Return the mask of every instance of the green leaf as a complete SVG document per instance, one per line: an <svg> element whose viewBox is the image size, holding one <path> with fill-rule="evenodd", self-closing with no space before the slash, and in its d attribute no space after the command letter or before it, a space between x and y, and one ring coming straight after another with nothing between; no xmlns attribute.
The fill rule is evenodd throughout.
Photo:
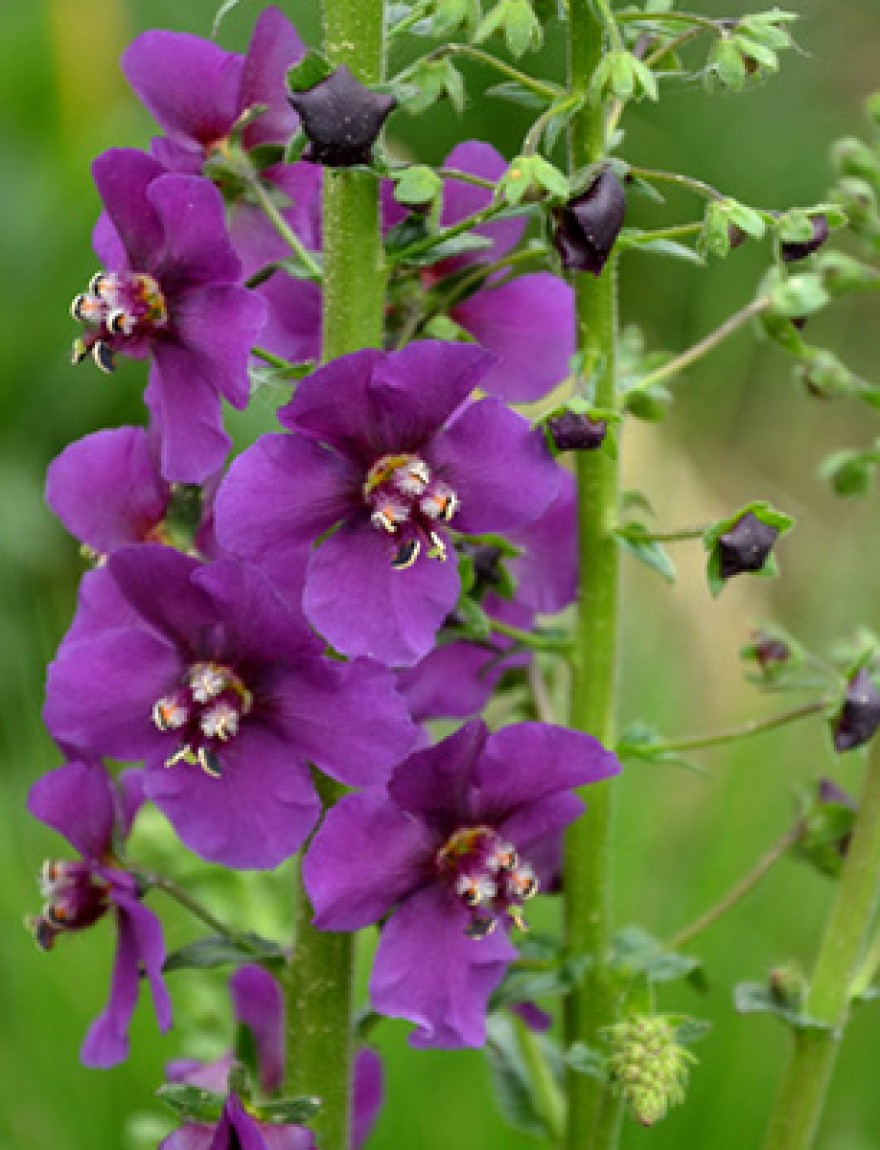
<svg viewBox="0 0 880 1150"><path fill-rule="evenodd" d="M615 934L613 942L611 965L617 972L629 978L643 974L651 985L689 979L702 967L701 961L693 956L687 956L665 950L662 944L648 932L636 925L629 925Z"/></svg>
<svg viewBox="0 0 880 1150"><path fill-rule="evenodd" d="M225 1097L191 1085L179 1083L165 1083L156 1092L158 1098L171 1109L185 1122L215 1124L221 1116L225 1103Z"/></svg>
<svg viewBox="0 0 880 1150"><path fill-rule="evenodd" d="M646 537L650 534L644 524L637 523L629 523L611 532L620 545L641 562L664 577L670 583L676 582L676 569L665 548L657 541Z"/></svg>
<svg viewBox="0 0 880 1150"><path fill-rule="evenodd" d="M299 1096L250 1105L259 1121L275 1125L303 1125L318 1113L322 1105L322 1099L314 1096Z"/></svg>
<svg viewBox="0 0 880 1150"><path fill-rule="evenodd" d="M442 193L442 181L432 169L423 165L415 165L408 168L399 176L395 177L394 199L398 202L405 205L418 205L429 204Z"/></svg>
<svg viewBox="0 0 880 1150"><path fill-rule="evenodd" d="M514 1003L524 1003L548 997L556 997L566 994L578 984L585 970L592 963L590 958L584 956L577 958L573 957L559 961L556 957L554 966L544 970L535 970L516 965L509 969L504 979L492 996L490 1009L497 1010Z"/></svg>
<svg viewBox="0 0 880 1150"><path fill-rule="evenodd" d="M780 1003L767 986L761 983L743 982L736 986L734 992L734 1003L736 1011L741 1014L758 1013L771 1014L788 1025L800 1030L813 1031L827 1031L833 1029L830 1025L811 1018L802 1012L794 1010Z"/></svg>
<svg viewBox="0 0 880 1150"><path fill-rule="evenodd" d="M845 497L866 495L874 485L877 467L880 462L880 440L873 447L865 450L851 449L843 449L829 455L821 463L818 472L820 478L831 484L836 494Z"/></svg>
<svg viewBox="0 0 880 1150"><path fill-rule="evenodd" d="M491 637L492 631L491 621L476 601L468 596L464 596L459 599L456 611L461 620L463 630L466 632L466 637L477 641L486 641Z"/></svg>
<svg viewBox="0 0 880 1150"><path fill-rule="evenodd" d="M221 936L211 936L200 939L177 950L168 955L163 966L164 973L185 969L212 969L223 965L274 960L282 961L285 957L285 951L281 946L254 934L242 935L242 941L237 941Z"/></svg>
<svg viewBox="0 0 880 1150"><path fill-rule="evenodd" d="M487 1020L487 1044L485 1050L495 1097L502 1114L509 1124L528 1133L546 1138L552 1134L547 1128L534 1099L529 1073L518 1048L513 1021L505 1015L496 1013Z"/></svg>
<svg viewBox="0 0 880 1150"><path fill-rule="evenodd" d="M581 1042L576 1042L563 1055L564 1064L576 1073L586 1075L602 1082L606 1082L608 1077L607 1059L605 1055Z"/></svg>
<svg viewBox="0 0 880 1150"><path fill-rule="evenodd" d="M771 309L779 315L791 318L797 318L814 314L827 305L830 299L820 275L813 273L800 273L782 280L771 293Z"/></svg>
<svg viewBox="0 0 880 1150"><path fill-rule="evenodd" d="M504 32L507 45L513 55L518 58L530 50L538 50L543 44L543 30L528 0L512 0L507 6L507 14L504 26Z"/></svg>
<svg viewBox="0 0 880 1150"><path fill-rule="evenodd" d="M327 57L315 49L309 49L301 59L287 71L287 85L289 90L295 92L308 91L327 78L333 72L333 67Z"/></svg>
<svg viewBox="0 0 880 1150"><path fill-rule="evenodd" d="M746 66L738 46L731 38L723 38L716 41L710 50L708 60L708 67L710 74L714 74L725 88L738 92L744 88L747 77Z"/></svg>
<svg viewBox="0 0 880 1150"><path fill-rule="evenodd" d="M813 224L810 216L804 209L791 209L779 216L776 221L776 228L780 241L788 243L803 243L811 241L813 237Z"/></svg>
<svg viewBox="0 0 880 1150"><path fill-rule="evenodd" d="M617 246L620 251L630 250L655 254L700 266L704 265L704 258L691 247L673 240L661 238L649 238L641 241L638 231L625 229L620 235L617 242Z"/></svg>
<svg viewBox="0 0 880 1150"><path fill-rule="evenodd" d="M660 765L677 766L708 778L710 773L699 765L686 758L678 752L666 748L663 741L655 731L644 723L636 722L627 727L618 740L615 748L618 758L639 760Z"/></svg>
<svg viewBox="0 0 880 1150"><path fill-rule="evenodd" d="M492 86L486 90L485 95L504 100L534 110L542 110L547 106L548 102L546 98L514 81L509 81Z"/></svg>
<svg viewBox="0 0 880 1150"><path fill-rule="evenodd" d="M685 1018L676 1026L676 1042L682 1045L690 1045L701 1040L712 1031L712 1023L706 1020L690 1018Z"/></svg>

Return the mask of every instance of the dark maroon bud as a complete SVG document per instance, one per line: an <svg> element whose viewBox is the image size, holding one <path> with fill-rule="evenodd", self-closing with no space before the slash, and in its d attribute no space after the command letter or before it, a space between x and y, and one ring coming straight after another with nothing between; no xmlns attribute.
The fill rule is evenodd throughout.
<svg viewBox="0 0 880 1150"><path fill-rule="evenodd" d="M789 660L791 656L791 651L787 644L781 640L760 632L755 635L754 644L752 649L754 657L761 669L766 675Z"/></svg>
<svg viewBox="0 0 880 1150"><path fill-rule="evenodd" d="M789 262L797 261L805 258L815 252L825 243L829 236L830 230L827 218L823 215L818 215L810 218L813 234L811 239L800 242L781 242L780 251L783 260Z"/></svg>
<svg viewBox="0 0 880 1150"><path fill-rule="evenodd" d="M384 122L397 103L393 96L380 94L361 84L344 64L312 88L287 94L289 101L301 118L303 131L309 141L302 158L329 167L348 167L372 163L372 148L382 129Z"/></svg>
<svg viewBox="0 0 880 1150"><path fill-rule="evenodd" d="M588 416L571 411L566 411L559 415L551 417L547 420L547 426L558 451L593 450L602 445L607 433L607 422L600 420L592 420Z"/></svg>
<svg viewBox="0 0 880 1150"><path fill-rule="evenodd" d="M605 168L586 191L571 200L554 214L555 222L553 241L566 270L583 271L597 276L601 274L623 224L626 204L623 186L610 168Z"/></svg>
<svg viewBox="0 0 880 1150"><path fill-rule="evenodd" d="M747 240L747 234L739 227L733 223L728 223L728 241L731 249L739 248Z"/></svg>
<svg viewBox="0 0 880 1150"><path fill-rule="evenodd" d="M833 732L834 748L839 754L862 745L870 740L880 726L880 694L866 669L862 668L850 681L845 692L843 705L834 723Z"/></svg>
<svg viewBox="0 0 880 1150"><path fill-rule="evenodd" d="M753 512L747 512L731 529L719 537L717 545L720 553L720 574L722 579L727 579L740 573L759 571L764 565L771 551L778 534L778 529L763 522Z"/></svg>
<svg viewBox="0 0 880 1150"><path fill-rule="evenodd" d="M486 544L474 547L470 552L474 568L475 588L480 591L498 586L502 581L502 572L501 568L502 552L500 548Z"/></svg>

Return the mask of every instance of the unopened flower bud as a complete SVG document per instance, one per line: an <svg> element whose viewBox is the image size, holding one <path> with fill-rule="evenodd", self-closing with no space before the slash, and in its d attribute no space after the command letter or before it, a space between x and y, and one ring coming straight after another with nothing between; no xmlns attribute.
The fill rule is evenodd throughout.
<svg viewBox="0 0 880 1150"><path fill-rule="evenodd" d="M740 573L758 571L765 565L779 532L777 528L765 523L752 512L746 512L731 529L719 537L717 545L720 553L720 574L722 579L728 579Z"/></svg>
<svg viewBox="0 0 880 1150"><path fill-rule="evenodd" d="M664 1016L633 1016L609 1028L608 1033L611 1049L608 1062L611 1080L635 1119L644 1126L651 1126L664 1117L669 1107L681 1103L685 1096L689 1067L695 1060L693 1054L677 1043L674 1028Z"/></svg>
<svg viewBox="0 0 880 1150"><path fill-rule="evenodd" d="M780 251L783 260L789 262L797 261L805 258L819 249L828 239L830 232L828 221L825 215L817 215L810 219L813 233L811 238L802 242L787 241L781 242Z"/></svg>
<svg viewBox="0 0 880 1150"><path fill-rule="evenodd" d="M867 670L862 667L850 681L846 689L843 704L833 725L833 738L835 750L840 753L853 749L869 741L880 726L880 694Z"/></svg>
<svg viewBox="0 0 880 1150"><path fill-rule="evenodd" d="M791 660L792 653L790 647L780 639L763 632L757 632L754 637L754 641L749 650L749 654L754 658L763 673L768 676L772 675L776 670Z"/></svg>
<svg viewBox="0 0 880 1150"><path fill-rule="evenodd" d="M361 164L368 165L372 162L372 148L382 129L385 120L397 103L393 96L380 94L361 84L345 65L341 65L328 76L307 90L289 92L289 101L301 118L303 130L309 142L303 154L303 159L330 167L349 167Z"/></svg>
<svg viewBox="0 0 880 1150"><path fill-rule="evenodd" d="M546 424L557 450L561 452L568 451L595 450L604 442L607 432L607 423L603 420L594 420L584 414L569 410L547 419Z"/></svg>
<svg viewBox="0 0 880 1150"><path fill-rule="evenodd" d="M555 213L554 243L566 270L583 271L597 276L601 274L623 224L626 202L623 186L610 168L604 168L586 191L571 200Z"/></svg>

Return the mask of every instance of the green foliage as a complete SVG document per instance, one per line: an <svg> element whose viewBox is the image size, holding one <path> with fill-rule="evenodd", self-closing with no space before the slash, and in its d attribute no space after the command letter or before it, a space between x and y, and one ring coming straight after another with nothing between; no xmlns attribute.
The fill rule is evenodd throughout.
<svg viewBox="0 0 880 1150"><path fill-rule="evenodd" d="M630 52L620 49L615 49L605 54L596 69L590 81L589 90L591 98L596 104L613 97L624 102L646 98L653 101L659 100L659 92L657 80L650 68L641 60Z"/></svg>
<svg viewBox="0 0 880 1150"><path fill-rule="evenodd" d="M333 66L323 53L315 49L309 49L297 63L287 71L286 77L288 89L294 92L308 91L327 78L333 72Z"/></svg>
<svg viewBox="0 0 880 1150"><path fill-rule="evenodd" d="M220 1119L225 1102L224 1096L191 1085L180 1083L166 1083L157 1090L157 1097L171 1109L181 1121L197 1123L214 1124Z"/></svg>
<svg viewBox="0 0 880 1150"><path fill-rule="evenodd" d="M438 59L424 58L407 70L405 81L391 85L402 109L413 115L421 114L441 99L447 98L457 112L463 112L465 100L465 89L463 77L450 58L445 56Z"/></svg>
<svg viewBox="0 0 880 1150"><path fill-rule="evenodd" d="M880 462L880 438L872 447L865 449L842 449L831 454L822 461L818 471L819 477L830 484L837 495L845 497L866 495L873 489L877 467Z"/></svg>
<svg viewBox="0 0 880 1150"><path fill-rule="evenodd" d="M535 155L522 155L515 158L498 184L498 193L501 199L512 207L516 207L524 202L549 198L551 202L565 203L570 194L568 179L557 167L542 157Z"/></svg>
<svg viewBox="0 0 880 1150"><path fill-rule="evenodd" d="M212 969L217 967L254 961L281 962L285 960L285 952L280 946L253 934L242 935L240 941L222 936L213 936L202 938L169 954L162 969L167 973L187 969Z"/></svg>
<svg viewBox="0 0 880 1150"><path fill-rule="evenodd" d="M507 47L515 57L519 57L530 51L538 50L543 45L543 29L530 0L499 0L483 17L477 26L474 37L475 43L482 43L497 33L503 34Z"/></svg>
<svg viewBox="0 0 880 1150"><path fill-rule="evenodd" d="M487 1044L485 1050L496 1102L504 1117L511 1126L545 1139L552 1134L536 1102L533 1081L518 1044L514 1020L505 1014L494 1013L487 1021ZM550 1051L549 1043L537 1038L548 1055Z"/></svg>

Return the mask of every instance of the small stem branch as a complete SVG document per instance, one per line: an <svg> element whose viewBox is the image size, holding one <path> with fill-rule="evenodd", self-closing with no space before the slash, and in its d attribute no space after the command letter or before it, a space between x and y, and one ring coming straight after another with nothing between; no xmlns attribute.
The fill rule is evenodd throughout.
<svg viewBox="0 0 880 1150"><path fill-rule="evenodd" d="M854 978L850 989L851 999L858 999L871 987L880 965L880 934L877 934L868 949L867 953Z"/></svg>
<svg viewBox="0 0 880 1150"><path fill-rule="evenodd" d="M522 646L533 650L550 651L558 653L568 651L572 648L572 641L566 637L558 637L524 630L495 619L491 617L490 622L494 632L511 639Z"/></svg>
<svg viewBox="0 0 880 1150"><path fill-rule="evenodd" d="M389 42L412 27L429 14L431 7L430 3L424 2L416 5L410 13L395 24L388 32L388 38Z"/></svg>
<svg viewBox="0 0 880 1150"><path fill-rule="evenodd" d="M544 674L536 659L532 659L529 664L527 673L530 688L537 713L540 721L544 723L554 724L558 721Z"/></svg>
<svg viewBox="0 0 880 1150"><path fill-rule="evenodd" d="M673 377L702 358L722 343L740 328L767 308L771 302L766 298L759 297L731 316L716 329L685 351L655 370L641 377L635 385L627 391L629 395L647 391L658 384Z"/></svg>
<svg viewBox="0 0 880 1150"><path fill-rule="evenodd" d="M779 839L748 873L741 879L715 904L694 921L680 930L665 942L664 949L672 951L678 949L699 935L724 915L755 887L776 863L781 858L799 841L803 834L803 826L798 824Z"/></svg>
<svg viewBox="0 0 880 1150"><path fill-rule="evenodd" d="M537 1112L554 1143L558 1142L562 1136L565 1122L565 1102L560 1088L535 1035L521 1018L514 1014L512 1020L518 1048L527 1074Z"/></svg>
<svg viewBox="0 0 880 1150"><path fill-rule="evenodd" d="M618 23L643 23L652 28L658 24L663 24L671 22L685 23L718 34L720 30L718 20L695 14L679 12L666 12L650 14L632 11L617 14L616 19Z"/></svg>
<svg viewBox="0 0 880 1150"><path fill-rule="evenodd" d="M807 717L825 712L830 704L830 700L822 699L767 718L750 721L740 726L712 734L689 737L651 745L652 750L678 752L709 748L767 732Z"/></svg>
<svg viewBox="0 0 880 1150"><path fill-rule="evenodd" d="M323 270L302 243L291 226L285 220L281 211L266 188L257 177L249 181L249 186L263 211L281 237L286 242L302 265L308 272L310 278L320 282Z"/></svg>
<svg viewBox="0 0 880 1150"><path fill-rule="evenodd" d="M438 232L395 253L394 258L395 263L400 263L406 259L423 253L482 224L487 222L504 209L505 205L498 203L492 203L485 208Z"/></svg>
<svg viewBox="0 0 880 1150"><path fill-rule="evenodd" d="M277 355L261 347L253 347L251 353L254 357L259 359L273 367L283 370L293 370L296 365Z"/></svg>
<svg viewBox="0 0 880 1150"><path fill-rule="evenodd" d="M851 986L859 965L880 894L880 752L875 748L864 782L853 834L819 951L804 1012L825 1029L798 1030L768 1126L764 1150L808 1150L813 1144L849 1011Z"/></svg>
<svg viewBox="0 0 880 1150"><path fill-rule="evenodd" d="M668 54L676 50L684 44L703 34L705 28L698 27L692 28L671 40L666 41L646 56L644 61L647 67L652 68ZM612 104L607 123L607 132L609 139L616 129L625 108L625 102L617 98ZM624 14L619 14L618 19L624 18Z"/></svg>
<svg viewBox="0 0 880 1150"><path fill-rule="evenodd" d="M625 51L626 49L614 14L607 0L595 0L596 5L601 14L606 29L613 47L617 51Z"/></svg>
<svg viewBox="0 0 880 1150"><path fill-rule="evenodd" d="M545 99L555 101L562 93L562 89L553 84L535 79L506 62L483 50L469 44L449 43L435 49L406 68L396 77L397 81L403 80L415 70L420 63L453 55L462 55L494 69Z"/></svg>
<svg viewBox="0 0 880 1150"><path fill-rule="evenodd" d="M667 532L647 533L640 533L632 536L640 541L659 542L674 542L701 539L707 529L705 525L700 527L683 528ZM625 525L617 531L619 535L626 534Z"/></svg>
<svg viewBox="0 0 880 1150"><path fill-rule="evenodd" d="M702 230L703 226L702 221L676 225L644 232L631 238L628 242L628 250L636 250L643 245L659 239L672 239L699 234Z"/></svg>
<svg viewBox="0 0 880 1150"><path fill-rule="evenodd" d="M149 874L140 876L149 887L161 891L187 910L190 914L219 935L234 941L248 945L240 933L217 918L206 907L170 878L160 875Z"/></svg>
<svg viewBox="0 0 880 1150"><path fill-rule="evenodd" d="M447 179L470 184L490 190L494 191L495 187L495 183L488 179L456 169L444 168L438 168L435 173L442 179Z"/></svg>
<svg viewBox="0 0 880 1150"><path fill-rule="evenodd" d="M636 167L632 167L628 170L634 175L649 182L664 182L671 183L694 192L707 199L714 200L721 200L725 198L722 193L704 181L679 173Z"/></svg>

